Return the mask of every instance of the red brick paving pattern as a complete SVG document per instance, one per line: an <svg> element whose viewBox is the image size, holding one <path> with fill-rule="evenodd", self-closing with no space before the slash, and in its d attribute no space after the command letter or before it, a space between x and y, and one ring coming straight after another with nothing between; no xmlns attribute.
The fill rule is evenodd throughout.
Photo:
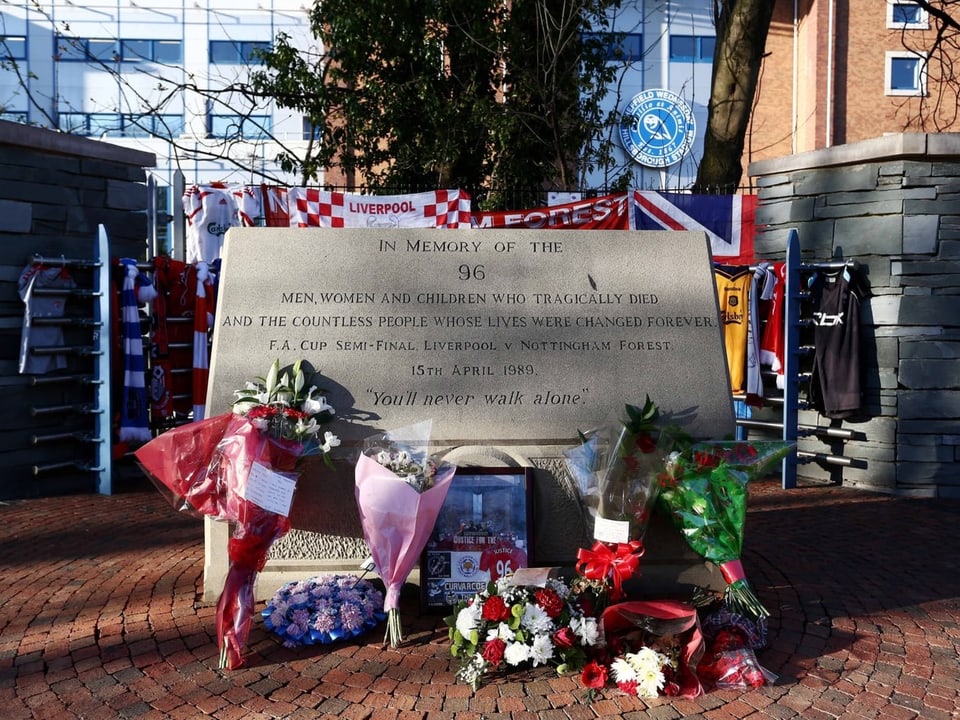
<svg viewBox="0 0 960 720"><path fill-rule="evenodd" d="M775 481L753 485L744 564L762 599L772 611L769 647L760 653L760 663L780 677L776 683L752 692L716 691L695 699L661 699L648 704L609 688L587 705L576 677L558 677L548 669L496 677L475 693L456 682L445 631L438 616L417 614L416 599L404 599L409 644L399 651L381 648L378 630L350 644L286 650L257 623L251 635L248 666L234 673L217 670L213 609L197 603L203 560L202 522L172 510L152 488L136 489L110 497L80 496L21 501L0 505L0 717L11 719L109 718L255 720L262 718L457 719L565 720L600 717L725 720L756 719L943 720L960 717L960 578L956 554L960 548L960 501L895 498L846 488L812 486L784 492Z"/></svg>

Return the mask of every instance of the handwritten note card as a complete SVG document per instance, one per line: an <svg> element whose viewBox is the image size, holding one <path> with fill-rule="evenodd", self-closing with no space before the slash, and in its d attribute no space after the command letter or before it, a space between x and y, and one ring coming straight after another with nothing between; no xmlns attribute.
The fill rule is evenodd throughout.
<svg viewBox="0 0 960 720"><path fill-rule="evenodd" d="M286 517L289 513L296 484L296 480L275 472L271 469L259 463L253 463L247 482L246 490L244 495L245 499L264 509Z"/></svg>

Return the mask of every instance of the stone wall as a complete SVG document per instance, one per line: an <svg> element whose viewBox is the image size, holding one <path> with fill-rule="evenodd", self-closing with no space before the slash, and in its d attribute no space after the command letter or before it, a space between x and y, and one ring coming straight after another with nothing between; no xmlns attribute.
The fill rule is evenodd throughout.
<svg viewBox="0 0 960 720"><path fill-rule="evenodd" d="M36 476L32 468L83 455L82 440L35 444L34 436L62 432L84 435L92 424L92 416L70 412L39 417L30 412L32 407L82 404L89 401L92 392L82 381L33 385L29 376L17 374L24 305L18 293L18 279L34 254L55 258L94 259L98 226L103 223L110 238L110 256L145 259L147 230L145 168L154 166L154 155L52 131L0 121L0 379L8 410L0 422L0 500L89 491L95 487L92 472L66 469ZM91 328L65 328L66 342L90 343ZM71 356L69 368L62 372L89 373L91 360ZM91 271L77 270L77 282L83 288L90 278Z"/></svg>
<svg viewBox="0 0 960 720"><path fill-rule="evenodd" d="M799 478L826 479L885 492L923 496L960 497L960 291L960 134L901 134L752 164L749 169L759 193L757 257L782 258L789 228L797 228L805 264L848 257L858 261L871 289L870 298L861 304L864 400L861 418L832 422L810 410L800 410L800 425L833 425L854 431L853 440L800 439L799 450L837 454L856 460L852 468L811 462L799 465Z"/></svg>

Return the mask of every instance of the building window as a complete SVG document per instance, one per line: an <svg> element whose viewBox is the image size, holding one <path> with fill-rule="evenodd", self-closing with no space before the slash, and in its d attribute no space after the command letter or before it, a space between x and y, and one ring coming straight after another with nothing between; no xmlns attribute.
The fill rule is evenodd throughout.
<svg viewBox="0 0 960 720"><path fill-rule="evenodd" d="M322 127L313 125L308 117L302 117L302 140L311 140L318 141L321 139L322 131Z"/></svg>
<svg viewBox="0 0 960 720"><path fill-rule="evenodd" d="M887 7L887 27L897 29L929 29L928 12L913 2L901 2L893 0L888 0Z"/></svg>
<svg viewBox="0 0 960 720"><path fill-rule="evenodd" d="M107 134L118 134L122 127L121 117L115 113L98 113L64 112L59 114L59 123L61 131L78 135L98 137Z"/></svg>
<svg viewBox="0 0 960 720"><path fill-rule="evenodd" d="M272 43L264 41L236 41L226 40L224 41L209 41L209 52L210 62L214 64L243 64L255 61L254 52L258 50L269 51Z"/></svg>
<svg viewBox="0 0 960 720"><path fill-rule="evenodd" d="M26 38L22 36L4 36L0 38L0 61L9 60L21 60L26 59Z"/></svg>
<svg viewBox="0 0 960 720"><path fill-rule="evenodd" d="M0 112L0 120L25 124L28 122L28 116L26 112L18 112L13 111L9 112Z"/></svg>
<svg viewBox="0 0 960 720"><path fill-rule="evenodd" d="M183 134L184 128L183 115L161 115L151 114L149 115L124 115L123 120L122 135L128 137L149 137L153 136L164 137L178 137Z"/></svg>
<svg viewBox="0 0 960 720"><path fill-rule="evenodd" d="M116 137L147 137L151 136L168 137L176 137L182 135L184 127L183 115L121 115L114 113L61 112L59 116L59 124L62 131L78 135L98 137L106 135Z"/></svg>
<svg viewBox="0 0 960 720"><path fill-rule="evenodd" d="M599 52L607 62L632 62L642 59L643 51L642 33L583 33L583 42L588 50Z"/></svg>
<svg viewBox="0 0 960 720"><path fill-rule="evenodd" d="M254 139L268 137L272 131L272 117L267 115L252 115L246 116L238 115L209 115L209 132L212 137L226 139Z"/></svg>
<svg viewBox="0 0 960 720"><path fill-rule="evenodd" d="M887 95L904 96L920 96L926 94L926 57L917 53L906 51L887 51L886 56L885 81L885 91Z"/></svg>
<svg viewBox="0 0 960 720"><path fill-rule="evenodd" d="M118 41L111 39L85 38L70 38L62 36L56 36L55 59L62 61L91 61L112 62L119 58Z"/></svg>
<svg viewBox="0 0 960 720"><path fill-rule="evenodd" d="M671 35L669 41L669 57L670 61L685 62L712 63L715 49L716 37L710 36Z"/></svg>
<svg viewBox="0 0 960 720"><path fill-rule="evenodd" d="M182 43L178 40L148 40L132 39L121 41L121 61L126 62L150 62L174 64L182 63Z"/></svg>

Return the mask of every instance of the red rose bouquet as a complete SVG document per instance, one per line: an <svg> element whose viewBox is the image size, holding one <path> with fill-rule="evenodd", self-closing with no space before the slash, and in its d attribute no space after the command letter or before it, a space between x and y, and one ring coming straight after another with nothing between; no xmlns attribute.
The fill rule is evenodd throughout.
<svg viewBox="0 0 960 720"><path fill-rule="evenodd" d="M717 564L728 584L725 593L725 601L732 610L749 617L765 616L770 614L758 599L747 581L741 562L747 506L748 482L761 476L794 448L790 443L772 441L751 443L735 442L712 442L695 444L687 450L674 452L669 456L661 477L660 501L693 550L706 559Z"/></svg>
<svg viewBox="0 0 960 720"><path fill-rule="evenodd" d="M320 442L320 423L332 418L334 411L317 392L316 385L307 389L301 361L296 363L290 372L281 372L279 361L274 362L266 376L238 391L232 412L165 432L139 449L135 456L148 475L182 509L189 509L213 518L234 523L234 531L228 543L229 570L217 607L217 630L221 667L232 669L242 666L242 654L253 619L255 579L264 566L271 544L290 530L288 515L296 483L297 459L311 453L326 456L340 440L328 431Z"/></svg>
<svg viewBox="0 0 960 720"><path fill-rule="evenodd" d="M658 477L668 453L675 448L683 436L673 428L660 428L658 407L647 396L642 407L626 405L626 420L581 435L581 444L564 452L567 467L577 486L583 508L593 523L594 546L578 551L577 570L585 580L594 583L598 596L608 594L613 601L623 596L622 583L637 572L643 551L642 541L659 491Z"/></svg>
<svg viewBox="0 0 960 720"><path fill-rule="evenodd" d="M760 665L754 650L766 646L766 617L749 618L734 612L723 604L700 618L706 645L706 650L698 666L698 674L706 687L722 689L753 689L776 681L776 675Z"/></svg>
<svg viewBox="0 0 960 720"><path fill-rule="evenodd" d="M565 452L566 465L576 483L582 506L593 520L593 536L598 542L619 543L642 541L658 489L656 478L666 453L660 444L660 429L657 425L658 410L648 397L643 407L625 405L627 419L580 435L581 444Z"/></svg>

